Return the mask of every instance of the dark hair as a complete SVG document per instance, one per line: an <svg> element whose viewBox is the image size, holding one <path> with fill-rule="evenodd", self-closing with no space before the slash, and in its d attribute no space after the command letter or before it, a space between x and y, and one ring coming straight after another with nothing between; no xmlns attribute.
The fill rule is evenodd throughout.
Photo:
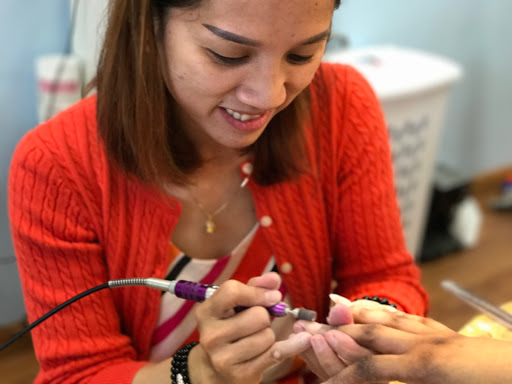
<svg viewBox="0 0 512 384"><path fill-rule="evenodd" d="M189 174L200 167L202 162L198 152L174 118L171 108L173 100L165 84L157 47L157 40L161 35L168 11L174 7L198 7L203 0L111 0L109 6L109 18L96 76L87 89L96 86L98 92L97 101L97 112L98 130L106 149L107 156L124 172L148 183L161 186L169 182L181 184L187 183ZM274 117L257 141L247 150L254 154L254 170L252 176L257 183L267 185L295 178L307 168L305 152L305 136L304 127L309 111L309 90L307 87L289 106ZM340 0L335 0L335 7L339 6Z"/></svg>

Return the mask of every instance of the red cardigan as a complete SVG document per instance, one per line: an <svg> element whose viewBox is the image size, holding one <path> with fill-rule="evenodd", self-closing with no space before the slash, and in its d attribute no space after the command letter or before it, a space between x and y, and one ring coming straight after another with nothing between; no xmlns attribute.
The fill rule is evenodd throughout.
<svg viewBox="0 0 512 384"><path fill-rule="evenodd" d="M427 307L427 296L419 282L419 272L405 246L393 184L388 138L382 113L375 96L367 82L354 70L347 66L323 64L311 84L313 125L308 128L309 153L313 171L296 181L265 187L249 182L258 218L269 216L259 230L248 252L252 259L257 260L260 247L270 246L279 266L285 265L282 275L294 305L318 310L321 320L327 314L332 280L337 284L336 292L349 298L371 295L385 296L408 312L423 315ZM19 144L13 157L9 179L9 209L12 232L29 320L33 321L70 297L109 280L131 277L165 277L169 240L181 211L180 204L133 179L124 177L108 163L97 133L95 97L90 97L28 133ZM153 331L159 311L160 291L139 287L106 290L93 294L66 308L32 331L34 345L41 369L35 383L131 383L134 375L147 361Z"/></svg>

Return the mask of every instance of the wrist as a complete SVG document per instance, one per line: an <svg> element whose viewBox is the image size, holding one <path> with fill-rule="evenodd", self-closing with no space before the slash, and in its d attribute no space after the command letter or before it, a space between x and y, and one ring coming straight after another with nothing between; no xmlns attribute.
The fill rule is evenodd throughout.
<svg viewBox="0 0 512 384"><path fill-rule="evenodd" d="M212 367L209 356L202 347L200 343L190 351L188 358L188 364L189 380L191 384L225 384L227 381L220 377L218 373Z"/></svg>
<svg viewBox="0 0 512 384"><path fill-rule="evenodd" d="M191 382L189 376L188 361L189 355L191 351L195 346L199 344L198 342L193 342L186 345L177 351L173 356L171 364L171 378L172 384L190 384Z"/></svg>
<svg viewBox="0 0 512 384"><path fill-rule="evenodd" d="M367 296L362 297L364 298L357 298L352 301L365 300L367 300L376 302L382 305L387 305L397 309L397 308L396 304L392 303L390 303L388 299L386 297L372 296L373 297Z"/></svg>

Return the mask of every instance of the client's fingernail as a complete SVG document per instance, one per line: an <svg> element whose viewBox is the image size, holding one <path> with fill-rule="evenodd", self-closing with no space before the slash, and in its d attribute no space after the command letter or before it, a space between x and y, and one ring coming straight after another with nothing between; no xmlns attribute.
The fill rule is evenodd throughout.
<svg viewBox="0 0 512 384"><path fill-rule="evenodd" d="M304 332L306 329L302 323L301 325L301 320L294 322L293 328L294 332Z"/></svg>
<svg viewBox="0 0 512 384"><path fill-rule="evenodd" d="M330 295L329 293L329 297L334 304L343 304L347 306L349 306L351 305L351 301L348 299L342 296L335 294L331 293Z"/></svg>
<svg viewBox="0 0 512 384"><path fill-rule="evenodd" d="M269 291L265 292L265 300L271 305L276 303L280 301L282 297L282 295L279 291L275 290L271 291Z"/></svg>

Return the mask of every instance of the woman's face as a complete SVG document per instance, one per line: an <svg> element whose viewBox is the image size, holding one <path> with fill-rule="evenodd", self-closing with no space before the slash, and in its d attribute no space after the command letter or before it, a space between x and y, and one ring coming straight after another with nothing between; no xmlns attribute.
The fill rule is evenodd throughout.
<svg viewBox="0 0 512 384"><path fill-rule="evenodd" d="M241 149L254 143L274 116L288 105L311 81L320 63L329 34L334 5L332 0L205 0L200 7L193 9L172 9L166 22L164 38L161 46L166 67L166 80L170 91L178 105L178 114L180 121L201 151L217 151L221 149Z"/></svg>

